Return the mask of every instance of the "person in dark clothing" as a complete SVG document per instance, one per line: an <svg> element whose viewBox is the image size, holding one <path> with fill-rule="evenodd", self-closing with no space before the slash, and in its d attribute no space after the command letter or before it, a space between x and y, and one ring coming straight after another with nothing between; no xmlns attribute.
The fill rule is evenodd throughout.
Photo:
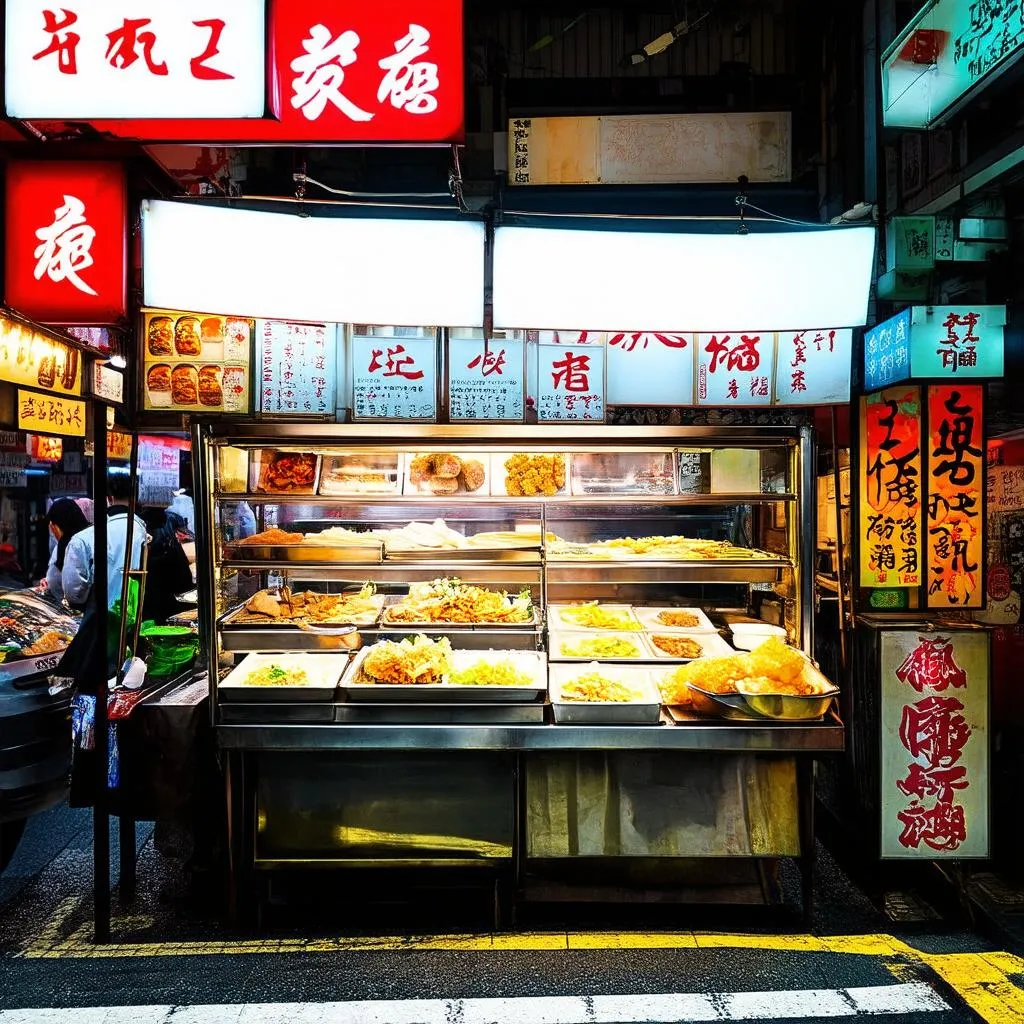
<svg viewBox="0 0 1024 1024"><path fill-rule="evenodd" d="M143 621L153 621L161 625L186 606L177 601L176 596L190 591L194 586L190 565L178 537L178 531L184 527L184 520L175 513L156 508L146 508L141 514L151 538L147 570L147 584L143 601Z"/></svg>
<svg viewBox="0 0 1024 1024"><path fill-rule="evenodd" d="M89 527L87 518L77 503L72 498L59 498L52 503L46 515L51 534L57 542L51 557L45 578L46 582L46 594L57 603L62 604L64 597L62 576L67 548L73 537Z"/></svg>

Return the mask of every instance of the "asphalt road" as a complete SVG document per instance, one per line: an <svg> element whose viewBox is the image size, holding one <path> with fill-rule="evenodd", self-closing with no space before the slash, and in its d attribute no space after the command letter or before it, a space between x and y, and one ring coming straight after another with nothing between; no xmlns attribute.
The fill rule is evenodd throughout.
<svg viewBox="0 0 1024 1024"><path fill-rule="evenodd" d="M1024 1022L1024 961L995 949L980 936L943 927L897 931L826 855L816 883L820 902L814 935L778 930L779 919L756 914L702 916L699 926L682 910L632 912L602 919L565 910L532 915L516 933L490 934L487 899L449 894L421 901L418 907L367 905L357 888L338 892L330 913L272 914L259 935L231 935L218 919L216 893L185 902L177 868L154 850L149 827L140 828L139 895L127 908L115 899L114 943L97 947L91 940L91 840L89 812L59 809L31 822L22 845L0 884L0 1024L128 1024L203 1024L226 1020L270 1024L492 1024L641 1024L706 1020L821 1021L864 1016L913 1024L977 1021ZM320 875L321 885L336 887L331 875Z"/></svg>

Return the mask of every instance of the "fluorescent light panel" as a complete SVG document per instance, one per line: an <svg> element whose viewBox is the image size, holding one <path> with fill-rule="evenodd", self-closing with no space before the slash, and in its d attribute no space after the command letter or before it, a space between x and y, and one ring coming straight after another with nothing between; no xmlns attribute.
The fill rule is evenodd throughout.
<svg viewBox="0 0 1024 1024"><path fill-rule="evenodd" d="M529 329L672 332L676 331L775 330L855 327L866 323L876 241L874 227L839 228L804 231L717 235L593 231L499 226L494 235L494 324L502 329Z"/></svg>
<svg viewBox="0 0 1024 1024"><path fill-rule="evenodd" d="M318 218L161 201L146 201L142 209L144 296L146 306L264 318L411 326L457 325L476 328L483 323L484 258L484 226L480 222L396 219Z"/></svg>

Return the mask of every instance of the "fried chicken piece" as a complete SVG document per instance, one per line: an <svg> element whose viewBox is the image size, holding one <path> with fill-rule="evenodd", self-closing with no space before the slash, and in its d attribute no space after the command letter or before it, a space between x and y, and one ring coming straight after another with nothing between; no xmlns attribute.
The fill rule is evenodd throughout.
<svg viewBox="0 0 1024 1024"><path fill-rule="evenodd" d="M456 479L462 470L462 461L452 453L437 453L431 457L430 463L432 472L435 477L446 479Z"/></svg>
<svg viewBox="0 0 1024 1024"><path fill-rule="evenodd" d="M478 491L483 485L485 481L485 470L482 461L470 459L462 462L462 470L459 477L459 481L465 490L470 493Z"/></svg>

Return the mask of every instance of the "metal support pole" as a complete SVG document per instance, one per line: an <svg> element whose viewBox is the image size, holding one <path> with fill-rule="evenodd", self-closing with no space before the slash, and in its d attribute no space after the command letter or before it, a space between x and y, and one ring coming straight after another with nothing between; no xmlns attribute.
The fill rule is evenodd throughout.
<svg viewBox="0 0 1024 1024"><path fill-rule="evenodd" d="M110 830L107 785L109 738L107 701L108 619L108 580L106 552L108 547L106 459L107 445L106 407L97 402L93 408L93 435L94 569L92 590L97 636L93 651L92 674L96 681L95 739L96 771L97 775L93 813L93 857L94 943L107 943L110 939Z"/></svg>

